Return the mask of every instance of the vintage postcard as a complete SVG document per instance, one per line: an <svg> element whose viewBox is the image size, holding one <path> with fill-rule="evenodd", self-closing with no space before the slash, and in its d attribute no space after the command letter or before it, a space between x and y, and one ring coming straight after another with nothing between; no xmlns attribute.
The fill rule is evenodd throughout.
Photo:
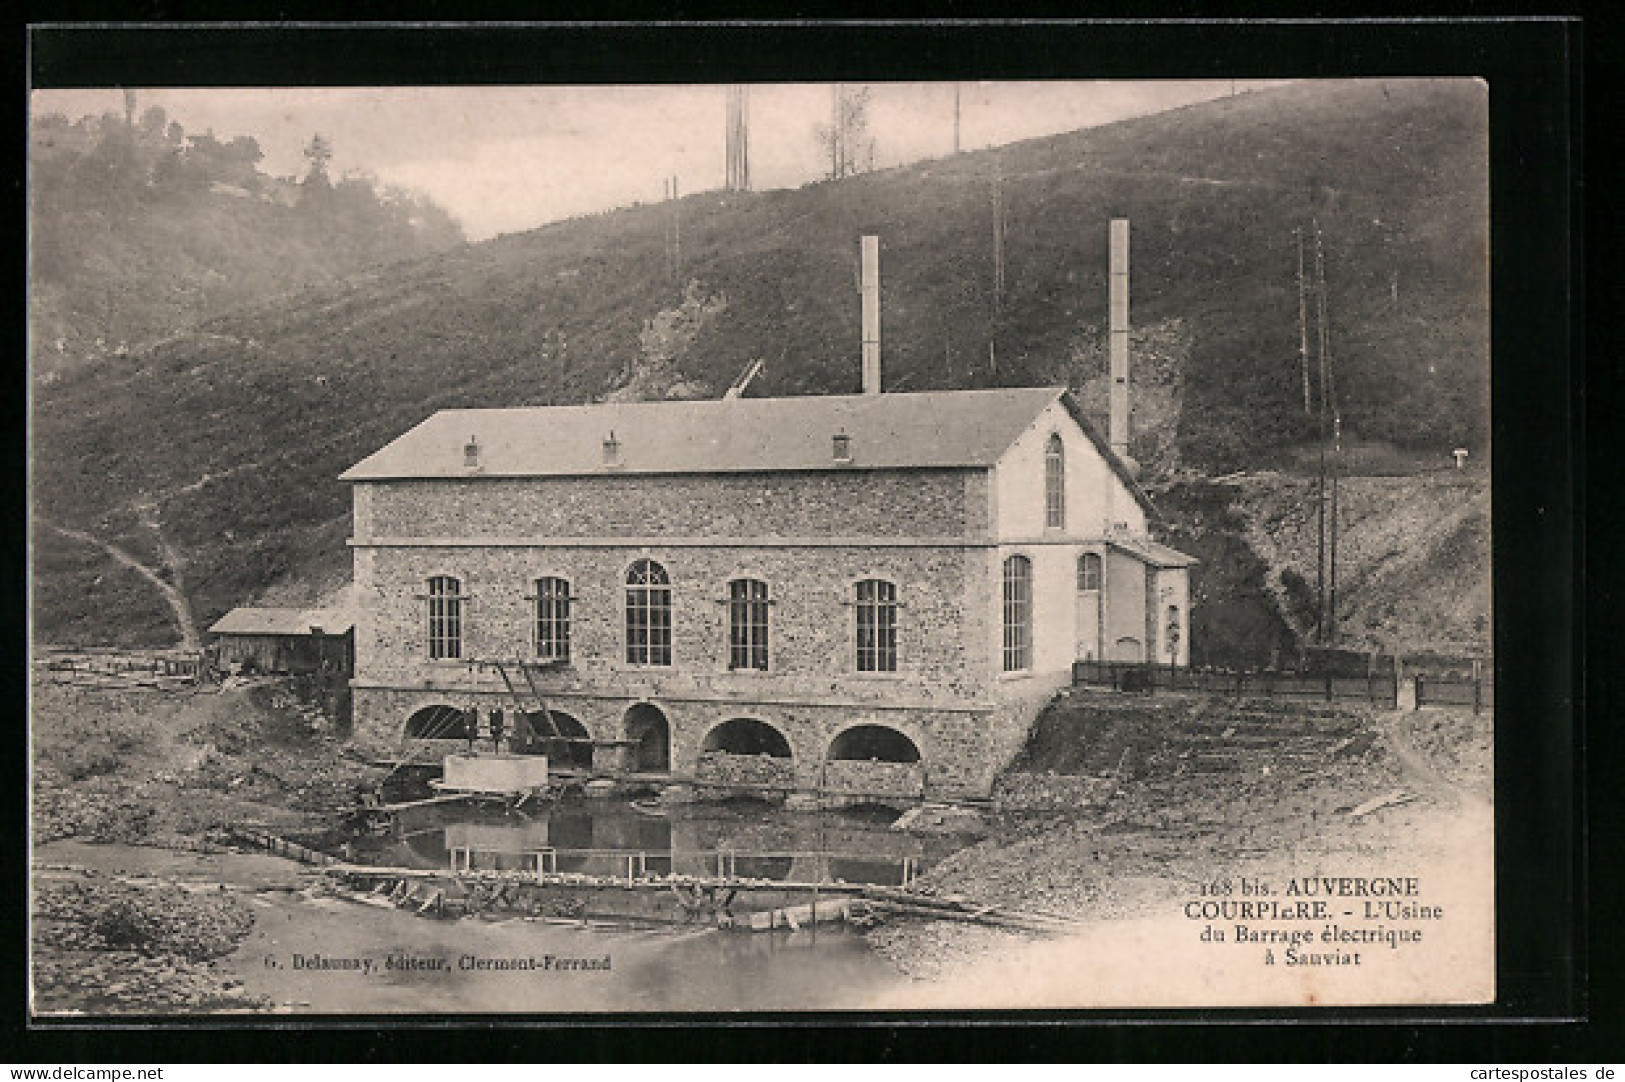
<svg viewBox="0 0 1625 1082"><path fill-rule="evenodd" d="M34 1016L539 1014L1488 1005L1497 997L1493 792L1488 85L1472 78L1317 80L34 90L30 98L31 975Z"/></svg>

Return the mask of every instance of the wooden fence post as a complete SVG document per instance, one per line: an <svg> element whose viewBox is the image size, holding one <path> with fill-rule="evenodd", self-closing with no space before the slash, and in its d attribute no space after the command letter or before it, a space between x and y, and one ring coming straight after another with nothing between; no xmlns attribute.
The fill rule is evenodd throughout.
<svg viewBox="0 0 1625 1082"><path fill-rule="evenodd" d="M1413 709L1419 710L1423 702L1425 683L1423 676L1421 674L1417 674L1414 679L1414 686L1415 692Z"/></svg>

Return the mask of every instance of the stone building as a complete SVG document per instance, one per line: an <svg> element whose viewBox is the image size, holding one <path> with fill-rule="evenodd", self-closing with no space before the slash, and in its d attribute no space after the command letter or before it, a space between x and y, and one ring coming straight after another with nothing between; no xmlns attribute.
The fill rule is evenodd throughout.
<svg viewBox="0 0 1625 1082"><path fill-rule="evenodd" d="M414 738L454 735L465 710L513 708L500 675L480 661L525 662L559 726L582 741L575 765L851 794L983 795L1078 658L1188 663L1188 558L1150 539L1148 498L1062 387L441 411L342 475L354 486L355 726L357 737L382 750Z"/></svg>

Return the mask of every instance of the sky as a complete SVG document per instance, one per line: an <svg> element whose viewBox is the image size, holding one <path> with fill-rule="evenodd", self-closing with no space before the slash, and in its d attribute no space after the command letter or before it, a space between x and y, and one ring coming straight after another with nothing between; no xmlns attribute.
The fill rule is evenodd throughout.
<svg viewBox="0 0 1625 1082"><path fill-rule="evenodd" d="M676 176L682 194L722 187L724 173L725 87L721 85L591 87L545 86L471 87L137 89L137 114L158 105L191 134L212 131L221 139L252 134L266 156L259 167L276 176L301 174L304 148L318 131L333 145L332 174L355 170L429 195L459 219L470 241L532 228L551 221L662 198L665 179ZM1225 81L960 82L960 147L970 150L1106 123L1272 84ZM832 96L829 84L764 84L750 87L749 167L754 190L795 187L820 178L825 162L815 131L829 120ZM953 83L870 83L869 127L876 144L877 169L949 154L953 148ZM111 89L33 91L30 111L70 116L124 111L123 91Z"/></svg>

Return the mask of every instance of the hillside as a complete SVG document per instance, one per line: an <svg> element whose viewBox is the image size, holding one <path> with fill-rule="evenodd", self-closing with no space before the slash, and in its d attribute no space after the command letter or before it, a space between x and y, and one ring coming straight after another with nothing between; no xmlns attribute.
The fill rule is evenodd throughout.
<svg viewBox="0 0 1625 1082"><path fill-rule="evenodd" d="M245 308L42 389L34 401L37 631L46 640L168 641L175 630L151 583L47 523L85 531L179 586L201 622L272 587L285 594L343 582L348 494L334 476L438 408L580 402L618 393L719 394L750 358L767 361L751 395L843 392L857 387L856 236L882 235L886 388L907 390L1067 381L1097 400L1106 299L1106 220L1133 219L1133 313L1143 365L1135 455L1159 473L1219 472L1272 463L1303 439L1294 230L1317 216L1325 235L1331 325L1346 434L1432 457L1487 440L1487 197L1484 89L1474 84L1394 81L1293 86L989 151L779 193L690 195L681 201L682 268L674 274L665 255L671 205L634 207L372 270ZM1007 216L1005 296L996 314L991 301L990 176L1001 172Z"/></svg>
<svg viewBox="0 0 1625 1082"><path fill-rule="evenodd" d="M252 135L223 142L211 133L189 135L155 106L136 124L115 115L70 120L56 113L35 118L30 131L30 358L35 377L48 383L67 370L101 366L182 332L201 319L305 285L328 282L371 264L436 252L462 243L461 229L443 210L424 197L400 190L379 190L369 178L345 177L334 183L323 173L300 180L267 175L258 169L261 152Z"/></svg>

